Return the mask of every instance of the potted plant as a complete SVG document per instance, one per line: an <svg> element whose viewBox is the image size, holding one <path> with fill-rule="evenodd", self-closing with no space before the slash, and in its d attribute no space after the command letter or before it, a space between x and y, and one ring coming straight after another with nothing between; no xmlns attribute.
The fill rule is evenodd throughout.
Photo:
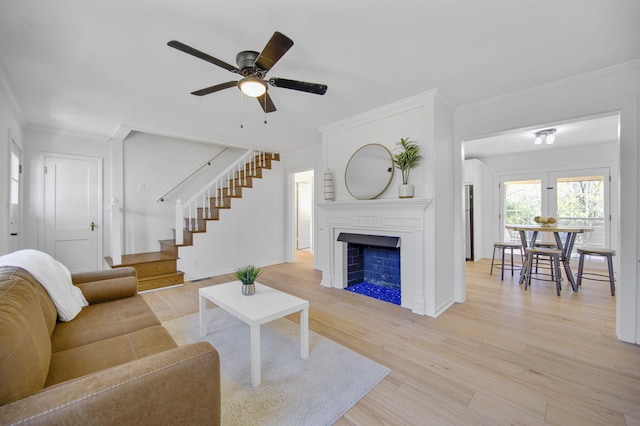
<svg viewBox="0 0 640 426"><path fill-rule="evenodd" d="M414 196L414 189L413 185L408 183L410 170L418 165L422 157L421 156L419 150L419 146L408 138L402 138L396 145L394 151L393 160L395 167L401 171L402 175L403 184L398 187L400 198L410 198Z"/></svg>
<svg viewBox="0 0 640 426"><path fill-rule="evenodd" d="M242 295L251 295L255 293L255 279L262 273L261 269L256 267L253 265L247 265L236 270L236 276L238 280L242 282Z"/></svg>

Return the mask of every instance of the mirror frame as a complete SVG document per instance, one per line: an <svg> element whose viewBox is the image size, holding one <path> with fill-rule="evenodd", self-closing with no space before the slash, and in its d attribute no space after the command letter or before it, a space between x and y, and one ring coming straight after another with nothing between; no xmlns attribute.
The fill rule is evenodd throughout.
<svg viewBox="0 0 640 426"><path fill-rule="evenodd" d="M363 146L354 152L349 160L345 169L344 180L346 188L350 195L359 200L369 200L374 199L381 195L388 187L393 179L395 168L391 151L384 145L377 143L371 143ZM381 188L371 196L355 195L349 187L348 176L349 168L356 157L362 150L369 147L379 147L383 149L385 154L388 155L389 161L389 169L385 172L389 174L389 176L387 180Z"/></svg>

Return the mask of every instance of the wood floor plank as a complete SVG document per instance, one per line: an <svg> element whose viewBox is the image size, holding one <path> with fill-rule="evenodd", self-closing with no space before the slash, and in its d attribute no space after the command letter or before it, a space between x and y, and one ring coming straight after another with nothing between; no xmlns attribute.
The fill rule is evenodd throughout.
<svg viewBox="0 0 640 426"><path fill-rule="evenodd" d="M320 286L321 273L313 268L313 257L309 253L299 252L294 263L266 267L260 282L310 301L310 329L389 368L393 371L337 422L338 426L450 424L454 425L535 424L571 425L576 424L638 424L640 417L640 346L620 342L615 335L615 297L610 296L608 285L586 280L578 293L573 293L566 283L559 298L552 283L536 282L526 292L518 282L518 274L501 281L499 275L489 276L490 261L467 262L467 302L453 306L436 319L417 315L402 307L341 290ZM175 287L142 294L160 319L164 321L198 312L197 288L234 280L233 273ZM297 323L298 315L288 317Z"/></svg>

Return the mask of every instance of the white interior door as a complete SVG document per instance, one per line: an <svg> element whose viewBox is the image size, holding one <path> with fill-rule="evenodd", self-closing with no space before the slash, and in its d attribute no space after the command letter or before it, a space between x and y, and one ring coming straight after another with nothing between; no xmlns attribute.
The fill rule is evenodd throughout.
<svg viewBox="0 0 640 426"><path fill-rule="evenodd" d="M92 271L99 269L101 254L101 174L101 158L59 155L45 155L44 200L44 239L45 251L61 262L72 272Z"/></svg>

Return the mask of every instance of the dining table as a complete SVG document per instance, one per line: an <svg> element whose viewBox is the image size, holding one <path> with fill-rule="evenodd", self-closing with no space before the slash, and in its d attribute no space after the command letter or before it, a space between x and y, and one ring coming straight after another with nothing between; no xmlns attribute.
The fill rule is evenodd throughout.
<svg viewBox="0 0 640 426"><path fill-rule="evenodd" d="M565 226L560 224L538 225L521 224L519 225L505 225L506 229L514 230L519 232L520 237L525 255L525 260L522 265L527 265L526 258L526 249L534 246L540 232L552 232L558 249L562 252L561 259L567 278L571 285L574 292L579 291L570 265L571 254L578 234L592 232L593 228L587 227ZM523 266L523 268L519 283L523 284L527 272ZM527 241L527 232L532 232L530 241ZM566 234L565 241L563 242L560 234Z"/></svg>

